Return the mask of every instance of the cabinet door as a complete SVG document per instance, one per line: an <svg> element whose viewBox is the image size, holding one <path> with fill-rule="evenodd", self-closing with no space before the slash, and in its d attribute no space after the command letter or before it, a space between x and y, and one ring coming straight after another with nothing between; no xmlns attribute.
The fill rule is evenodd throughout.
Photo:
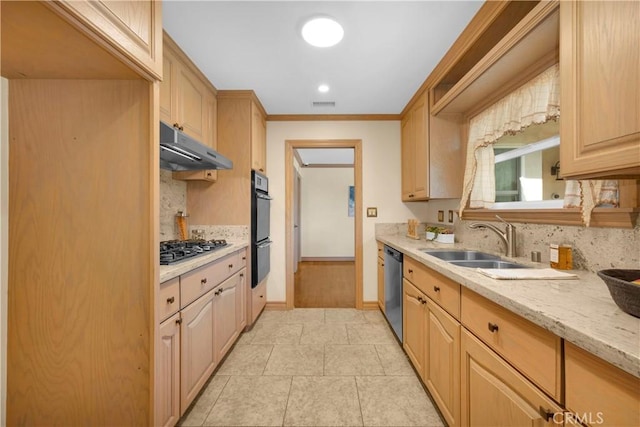
<svg viewBox="0 0 640 427"><path fill-rule="evenodd" d="M155 355L156 370L155 397L155 420L154 425L159 426L168 426L172 427L176 424L180 417L180 313L176 314L160 324Z"/></svg>
<svg viewBox="0 0 640 427"><path fill-rule="evenodd" d="M91 1L65 0L57 4L78 18L89 28L100 37L98 41L109 49L115 48L118 52L155 78L161 78L162 36L162 7L161 2L148 0L144 1L123 1L111 0Z"/></svg>
<svg viewBox="0 0 640 427"><path fill-rule="evenodd" d="M214 352L214 290L212 290L182 310L181 379L181 416L189 406L215 368L216 359Z"/></svg>
<svg viewBox="0 0 640 427"><path fill-rule="evenodd" d="M403 347L411 360L415 368L422 376L424 371L424 352L426 335L425 332L425 322L426 318L425 313L426 301L426 297L406 279L403 279Z"/></svg>
<svg viewBox="0 0 640 427"><path fill-rule="evenodd" d="M414 149L413 148L414 155L412 160L414 163L413 188L414 200L426 200L429 196L428 190L429 180L429 149L428 110L427 93L425 92L420 99L412 109L414 138L413 137Z"/></svg>
<svg viewBox="0 0 640 427"><path fill-rule="evenodd" d="M236 314L237 316L236 327L238 334L242 332L245 327L247 323L247 279L246 268L244 268L238 273L239 275L238 288L236 294Z"/></svg>
<svg viewBox="0 0 640 427"><path fill-rule="evenodd" d="M214 292L215 297L214 314L215 344L215 356L217 362L221 360L234 343L235 339L238 335L237 328L237 297L239 278L240 273L237 273L223 282Z"/></svg>
<svg viewBox="0 0 640 427"><path fill-rule="evenodd" d="M263 173L266 173L266 122L259 108L252 102L251 106L252 114L251 129L252 165L252 169L256 170Z"/></svg>
<svg viewBox="0 0 640 427"><path fill-rule="evenodd" d="M561 171L564 176L579 177L611 176L629 174L640 175L640 75L640 19L640 1L561 1L560 6L560 59L562 120L561 125Z"/></svg>
<svg viewBox="0 0 640 427"><path fill-rule="evenodd" d="M177 60L172 51L165 49L163 56L163 78L160 84L160 119L168 124L173 125L177 123L176 111L177 105L176 93L177 89L176 85L177 83L176 75L177 71Z"/></svg>
<svg viewBox="0 0 640 427"><path fill-rule="evenodd" d="M189 70L186 67L180 66L177 71L177 112L178 122L184 132L201 142L205 141L206 122L207 118L206 105L206 98L207 90L203 83Z"/></svg>
<svg viewBox="0 0 640 427"><path fill-rule="evenodd" d="M385 300L384 277L384 259L377 257L377 271L378 293L378 304L381 311L384 312L385 310Z"/></svg>
<svg viewBox="0 0 640 427"><path fill-rule="evenodd" d="M562 409L496 354L463 328L461 334L461 424L475 426L549 426L563 423Z"/></svg>
<svg viewBox="0 0 640 427"><path fill-rule="evenodd" d="M415 197L414 191L415 163L413 159L415 158L414 125L413 116L410 111L403 119L401 123L401 160L402 200L405 201L412 201Z"/></svg>
<svg viewBox="0 0 640 427"><path fill-rule="evenodd" d="M424 381L449 426L455 426L460 425L460 324L436 304L432 301L428 300L427 334L428 340L425 351L425 364Z"/></svg>

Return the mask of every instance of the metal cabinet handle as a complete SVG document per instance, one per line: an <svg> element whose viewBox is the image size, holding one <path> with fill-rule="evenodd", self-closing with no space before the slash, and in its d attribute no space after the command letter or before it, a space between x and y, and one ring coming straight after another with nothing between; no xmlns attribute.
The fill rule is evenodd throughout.
<svg viewBox="0 0 640 427"><path fill-rule="evenodd" d="M243 276L244 278L244 273L242 273L238 276L242 278Z"/></svg>
<svg viewBox="0 0 640 427"><path fill-rule="evenodd" d="M440 291L440 287L436 286L433 287L433 288L435 292L439 292Z"/></svg>
<svg viewBox="0 0 640 427"><path fill-rule="evenodd" d="M383 267L386 265L383 263L381 263L381 266Z"/></svg>
<svg viewBox="0 0 640 427"><path fill-rule="evenodd" d="M207 172L206 176L207 174L207 177L211 177L212 175L212 173L211 172Z"/></svg>
<svg viewBox="0 0 640 427"><path fill-rule="evenodd" d="M489 331L493 333L498 331L499 329L498 325L490 322L489 321L488 326Z"/></svg>
<svg viewBox="0 0 640 427"><path fill-rule="evenodd" d="M408 273L412 274L413 272L413 270L412 269L408 269Z"/></svg>
<svg viewBox="0 0 640 427"><path fill-rule="evenodd" d="M203 285L207 283L207 278L203 278L202 280L201 278L201 284Z"/></svg>
<svg viewBox="0 0 640 427"><path fill-rule="evenodd" d="M229 264L228 267L230 269L234 268L233 267L233 264Z"/></svg>
<svg viewBox="0 0 640 427"><path fill-rule="evenodd" d="M173 297L167 298L167 303L170 304L174 303L175 301L175 297L171 296Z"/></svg>
<svg viewBox="0 0 640 427"><path fill-rule="evenodd" d="M178 319L176 319L175 323L179 325L180 324L182 323L182 319L180 318Z"/></svg>
<svg viewBox="0 0 640 427"><path fill-rule="evenodd" d="M407 197L412 198L414 197L414 194L408 194L410 195Z"/></svg>
<svg viewBox="0 0 640 427"><path fill-rule="evenodd" d="M244 256L243 255L242 260L246 260L246 256Z"/></svg>
<svg viewBox="0 0 640 427"><path fill-rule="evenodd" d="M264 172L264 169L262 168L259 169L260 172Z"/></svg>

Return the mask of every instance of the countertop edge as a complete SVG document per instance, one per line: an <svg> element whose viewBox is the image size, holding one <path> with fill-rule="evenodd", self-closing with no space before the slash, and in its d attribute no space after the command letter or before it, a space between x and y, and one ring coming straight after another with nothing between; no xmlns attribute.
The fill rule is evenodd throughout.
<svg viewBox="0 0 640 427"><path fill-rule="evenodd" d="M471 269L458 271L464 267L453 266L446 262L430 256L421 254L418 249L409 245L417 246L416 242L421 246L442 249L463 249L461 244L452 245L436 244L424 241L413 241L401 236L376 234L376 240L390 246L426 266L497 304L568 341L596 356L629 373L640 378L640 344L638 354L631 353L609 342L588 333L573 326L566 320L515 300L484 285L480 281L504 282L485 277ZM616 308L621 315L636 319ZM579 272L584 275L591 275L597 278L596 274L585 272ZM637 319L638 328L640 333L640 319ZM563 282L557 280L545 282ZM515 261L522 263L521 258Z"/></svg>
<svg viewBox="0 0 640 427"><path fill-rule="evenodd" d="M186 260L182 262L172 265L161 265L160 268L159 281L161 284L167 281L200 267L215 261L249 246L249 241L228 241L229 245L223 248L215 250L212 253Z"/></svg>

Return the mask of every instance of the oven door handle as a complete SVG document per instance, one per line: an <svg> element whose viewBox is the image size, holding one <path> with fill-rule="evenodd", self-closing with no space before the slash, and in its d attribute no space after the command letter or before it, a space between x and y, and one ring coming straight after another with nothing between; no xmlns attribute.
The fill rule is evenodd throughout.
<svg viewBox="0 0 640 427"><path fill-rule="evenodd" d="M271 245L273 242L270 240L269 240L265 242L257 245L258 250L259 249L262 249L267 247Z"/></svg>
<svg viewBox="0 0 640 427"><path fill-rule="evenodd" d="M262 194L263 193L256 193L256 197L260 198L261 199L268 200L272 200L272 198L270 196Z"/></svg>

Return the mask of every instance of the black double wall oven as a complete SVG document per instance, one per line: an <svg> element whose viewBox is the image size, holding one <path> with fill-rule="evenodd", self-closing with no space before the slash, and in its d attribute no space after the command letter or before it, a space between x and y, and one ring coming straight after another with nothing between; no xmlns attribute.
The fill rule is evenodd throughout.
<svg viewBox="0 0 640 427"><path fill-rule="evenodd" d="M266 277L270 270L270 246L272 242L270 239L270 212L271 198L268 193L268 178L264 175L258 172L252 170L251 181L251 232L252 288L254 288Z"/></svg>

